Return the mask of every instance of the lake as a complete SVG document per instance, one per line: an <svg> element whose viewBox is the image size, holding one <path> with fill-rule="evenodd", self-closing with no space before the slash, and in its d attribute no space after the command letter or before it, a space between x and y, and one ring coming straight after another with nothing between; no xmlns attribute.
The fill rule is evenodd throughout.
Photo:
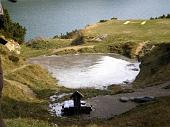
<svg viewBox="0 0 170 127"><path fill-rule="evenodd" d="M11 17L14 21L18 22L26 27L27 31L26 40L37 37L52 37L61 33L66 33L66 32L85 27L88 24L92 24L97 22L102 19L109 19L113 17L116 17L120 19L144 19L157 16L164 14L170 13L170 0L113 0L20 0L16 3L12 3L7 0L1 0L4 7L8 9Z"/></svg>
<svg viewBox="0 0 170 127"><path fill-rule="evenodd" d="M139 62L131 60L125 57L119 55L111 54L83 54L79 55L75 55L53 56L44 56L33 58L32 57L29 61L34 64L39 64L46 68L53 76L55 78L58 80L59 85L63 86L67 88L93 88L100 89L107 88L107 86L114 84L122 84L125 82L133 82L139 72Z"/></svg>

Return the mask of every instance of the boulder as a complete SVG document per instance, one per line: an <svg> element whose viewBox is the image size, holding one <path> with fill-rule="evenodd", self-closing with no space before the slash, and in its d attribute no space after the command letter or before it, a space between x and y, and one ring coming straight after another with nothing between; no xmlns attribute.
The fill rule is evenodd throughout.
<svg viewBox="0 0 170 127"><path fill-rule="evenodd" d="M129 100L129 98L127 97L121 97L120 100L122 102L128 102Z"/></svg>

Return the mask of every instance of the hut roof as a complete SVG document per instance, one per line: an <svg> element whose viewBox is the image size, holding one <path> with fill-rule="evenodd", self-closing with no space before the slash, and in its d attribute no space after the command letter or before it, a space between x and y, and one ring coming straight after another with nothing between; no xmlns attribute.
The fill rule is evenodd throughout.
<svg viewBox="0 0 170 127"><path fill-rule="evenodd" d="M71 98L73 98L77 96L81 98L85 97L78 91L74 92L70 97Z"/></svg>

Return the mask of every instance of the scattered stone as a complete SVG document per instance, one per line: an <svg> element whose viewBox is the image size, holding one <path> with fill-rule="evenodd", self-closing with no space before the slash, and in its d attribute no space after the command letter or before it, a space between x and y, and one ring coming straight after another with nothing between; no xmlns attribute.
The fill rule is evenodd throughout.
<svg viewBox="0 0 170 127"><path fill-rule="evenodd" d="M134 71L139 71L139 69L135 68L131 69Z"/></svg>
<svg viewBox="0 0 170 127"><path fill-rule="evenodd" d="M131 67L135 67L135 65L133 64L129 64L126 66Z"/></svg>
<svg viewBox="0 0 170 127"><path fill-rule="evenodd" d="M125 84L129 84L131 82L127 80L122 82Z"/></svg>
<svg viewBox="0 0 170 127"><path fill-rule="evenodd" d="M129 100L129 98L127 97L121 97L120 100L122 102L128 102Z"/></svg>
<svg viewBox="0 0 170 127"><path fill-rule="evenodd" d="M170 89L170 85L163 87L163 89Z"/></svg>
<svg viewBox="0 0 170 127"><path fill-rule="evenodd" d="M134 102L139 103L143 103L155 100L155 97L151 96L146 96L144 97L135 97L133 100Z"/></svg>

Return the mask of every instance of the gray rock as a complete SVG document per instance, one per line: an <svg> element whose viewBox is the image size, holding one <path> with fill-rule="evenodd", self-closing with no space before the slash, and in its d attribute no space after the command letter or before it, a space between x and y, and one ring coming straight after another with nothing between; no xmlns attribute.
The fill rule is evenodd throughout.
<svg viewBox="0 0 170 127"><path fill-rule="evenodd" d="M121 97L120 100L122 102L128 102L129 100L129 98L127 97Z"/></svg>

